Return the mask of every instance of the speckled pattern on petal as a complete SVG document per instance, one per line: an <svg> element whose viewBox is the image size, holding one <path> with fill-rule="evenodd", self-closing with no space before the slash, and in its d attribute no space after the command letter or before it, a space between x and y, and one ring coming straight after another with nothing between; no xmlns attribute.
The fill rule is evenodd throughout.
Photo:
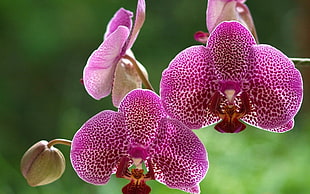
<svg viewBox="0 0 310 194"><path fill-rule="evenodd" d="M117 166L122 156L126 156L128 143L127 138L127 132L124 126L123 117L122 113L118 113L113 111L104 111L99 113L87 121L76 133L72 141L70 156L72 165L80 178L89 183L94 184L106 184L110 178L111 174L116 172Z"/></svg>
<svg viewBox="0 0 310 194"><path fill-rule="evenodd" d="M208 162L207 153L204 146L196 135L188 128L177 120L167 119L163 119L158 129L165 133L166 133L166 138L158 140L162 145L160 150L153 155L151 159L155 174L155 179L165 184L171 188L175 188L183 190L188 190L192 187L194 187L190 190L198 192L197 186L204 177L208 169Z"/></svg>
<svg viewBox="0 0 310 194"><path fill-rule="evenodd" d="M278 50L268 45L259 45L253 47L253 52L251 58L256 59L252 61L252 69L249 73L250 88L249 93L250 99L254 106L253 112L249 115L248 115L241 119L252 125L272 131L273 129L283 125L293 118L299 109L301 104L303 94L301 74L295 67L293 63L282 53ZM255 119L254 117L250 115L255 115Z"/></svg>
<svg viewBox="0 0 310 194"><path fill-rule="evenodd" d="M303 96L303 90L301 74L295 67L293 63L282 53L278 50L268 45L256 45L254 38L250 32L240 23L236 21L230 21L228 22L223 22L217 26L215 30L211 33L206 47L200 46L196 46L188 48L178 54L171 62L168 68L164 71L161 82L161 94L164 107L170 116L179 120L192 129L212 124L220 119L219 114L215 115L217 111L223 111L223 107L227 107L227 101L226 90L234 90L235 93L233 105L234 113L230 113L231 115L242 112L241 120L249 124L265 130L281 133L291 129L294 126L292 120L300 108ZM210 107L210 99L216 91L220 92L222 97L213 103L217 107ZM245 99L241 99L240 96L249 96ZM243 105L247 105L247 110L245 110Z"/></svg>
<svg viewBox="0 0 310 194"><path fill-rule="evenodd" d="M215 67L215 73L219 80L226 80L239 81L243 79L248 69L248 62L247 64L248 56L252 46L256 44L254 39L252 35L244 26L237 22L224 22L219 25L216 28L211 34L208 40L207 46L211 51L211 57Z"/></svg>
<svg viewBox="0 0 310 194"><path fill-rule="evenodd" d="M162 107L160 99L158 95L153 92L149 90L136 89L127 94L121 103L119 107L119 112L123 113L125 117L125 123L131 135L130 140L133 143L140 144L146 146L148 146L151 141L155 139L156 129L158 126L158 122L161 118L165 116L165 113Z"/></svg>
<svg viewBox="0 0 310 194"><path fill-rule="evenodd" d="M204 125L209 125L219 121L218 117L210 112L207 105L214 92L219 89L218 86L217 79L214 73L215 70L209 60L210 56L207 48L203 46L194 46L184 50L175 57L169 65L169 66L163 73L160 87L162 87L160 91L164 108L170 116L181 121L190 128L200 128Z"/></svg>
<svg viewBox="0 0 310 194"><path fill-rule="evenodd" d="M272 129L267 129L261 128L264 130L277 133L282 133L286 132L290 130L294 127L294 121L293 119L291 120L285 124L279 127Z"/></svg>

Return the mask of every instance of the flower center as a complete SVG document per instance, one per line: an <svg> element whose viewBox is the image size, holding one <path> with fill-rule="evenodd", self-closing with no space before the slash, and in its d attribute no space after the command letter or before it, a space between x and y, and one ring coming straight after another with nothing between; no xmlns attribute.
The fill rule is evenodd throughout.
<svg viewBox="0 0 310 194"><path fill-rule="evenodd" d="M234 101L236 95L236 91L233 89L227 89L223 92L228 102L229 103L224 103L224 101L222 97L221 96L220 92L216 92L212 97L209 103L209 109L215 114L219 116L222 120L218 123L216 124L215 129L223 133L237 133L245 129L246 128L245 124L241 123L239 119L245 115L246 114L250 112L250 107L249 98L246 92L241 92L240 96L241 102L239 106L238 107Z"/></svg>
<svg viewBox="0 0 310 194"><path fill-rule="evenodd" d="M135 168L142 169L142 162L143 162L142 158L132 158L133 164L137 167Z"/></svg>
<svg viewBox="0 0 310 194"><path fill-rule="evenodd" d="M131 158L140 158L145 161L148 156L148 148L142 145L130 145L128 152L128 154L129 154Z"/></svg>
<svg viewBox="0 0 310 194"><path fill-rule="evenodd" d="M124 186L122 190L123 194L149 194L151 190L151 188L145 183L146 181L146 175L144 175L144 170L142 169L131 169L130 183L129 183L125 186Z"/></svg>
<svg viewBox="0 0 310 194"><path fill-rule="evenodd" d="M132 168L129 172L129 164L128 164L130 159L127 157L123 157L121 160L116 173L116 177L120 178L124 178L131 181L128 184L124 186L122 190L123 194L149 194L151 190L151 189L146 183L146 181L155 179L154 174L153 168L150 160L148 160L149 169L148 173L144 174L144 170L142 169L142 164L143 160L140 158L132 158L134 165L137 161L140 165L136 167L138 168Z"/></svg>
<svg viewBox="0 0 310 194"><path fill-rule="evenodd" d="M228 89L224 91L225 94L228 100L229 104L233 104L235 95L235 90L233 89Z"/></svg>

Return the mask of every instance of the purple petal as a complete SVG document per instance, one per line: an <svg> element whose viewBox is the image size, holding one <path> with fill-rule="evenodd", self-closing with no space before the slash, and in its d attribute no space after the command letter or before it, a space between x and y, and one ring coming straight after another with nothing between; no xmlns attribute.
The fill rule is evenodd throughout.
<svg viewBox="0 0 310 194"><path fill-rule="evenodd" d="M209 125L219 121L218 116L210 112L208 105L209 101L216 90L218 90L218 85L214 67L211 63L209 50L203 46L194 46L184 50L175 57L171 62L168 67L163 73L160 87L162 87L160 91L164 108L171 117L181 121L190 128L198 129L205 125Z"/></svg>
<svg viewBox="0 0 310 194"><path fill-rule="evenodd" d="M121 113L117 113L113 111L104 111L99 113L87 121L77 132L74 136L72 142L70 155L72 166L80 178L89 183L94 184L105 184L109 181L111 174L116 172L117 166L121 158L127 154L127 145L128 145L126 129L123 121L124 117Z"/></svg>
<svg viewBox="0 0 310 194"><path fill-rule="evenodd" d="M291 120L287 123L281 126L274 129L262 129L265 130L272 132L279 133L283 133L288 131L292 129L293 129L294 125L294 121L293 119Z"/></svg>
<svg viewBox="0 0 310 194"><path fill-rule="evenodd" d="M278 133L283 133L288 131L292 129L293 129L294 125L294 119L291 120L287 123L277 128L269 130L270 131Z"/></svg>
<svg viewBox="0 0 310 194"><path fill-rule="evenodd" d="M108 95L111 91L116 66L120 59L120 54L123 46L129 35L129 30L125 27L121 26L116 30L100 45L98 49L93 52L89 58L83 72L83 79L85 87L88 93L94 98L98 100Z"/></svg>
<svg viewBox="0 0 310 194"><path fill-rule="evenodd" d="M188 193L199 194L200 194L200 187L198 184L192 187L184 188L182 190Z"/></svg>
<svg viewBox="0 0 310 194"><path fill-rule="evenodd" d="M145 4L145 0L138 0L138 2L136 12L135 21L134 26L131 32L131 34L126 46L126 50L131 48L135 41L141 28L142 27L145 20L145 10L146 6Z"/></svg>
<svg viewBox="0 0 310 194"><path fill-rule="evenodd" d="M105 33L104 38L105 39L116 30L117 30L118 27L121 26L127 27L130 32L132 28L132 20L133 14L132 12L122 8L120 8L115 14L108 24L107 29Z"/></svg>
<svg viewBox="0 0 310 194"><path fill-rule="evenodd" d="M194 193L199 193L199 184L206 174L208 169L208 162L207 153L204 146L196 135L188 128L177 120L167 119L163 119L160 124L158 130L165 134L166 137L158 140L161 144L161 149L152 156L150 162L154 169L155 179L167 185L168 187L180 189L186 191L190 191ZM146 166L150 166L149 162Z"/></svg>
<svg viewBox="0 0 310 194"><path fill-rule="evenodd" d="M130 132L131 136L130 142L133 144L139 144L147 147L154 140L156 133L156 129L158 125L160 119L165 116L164 110L163 110L159 96L150 90L136 89L127 94L128 95L124 98L119 107L119 112L123 113L125 117L125 123L127 128Z"/></svg>
<svg viewBox="0 0 310 194"><path fill-rule="evenodd" d="M252 47L252 46L256 44L254 39L250 32L242 25L238 22L221 22L211 34L208 40L207 47L210 48L211 54L218 78L220 80L239 81L243 79L248 69L248 56Z"/></svg>
<svg viewBox="0 0 310 194"><path fill-rule="evenodd" d="M259 45L253 47L253 52L250 56L252 60L251 69L248 74L250 81L249 97L254 107L251 114L246 116L242 120L257 127L272 131L274 129L284 125L286 129L281 128L280 131L285 130L289 130L289 126L293 127L293 123L289 124L287 123L292 120L300 108L303 95L303 87L301 75L292 62L282 53L278 50L268 45Z"/></svg>

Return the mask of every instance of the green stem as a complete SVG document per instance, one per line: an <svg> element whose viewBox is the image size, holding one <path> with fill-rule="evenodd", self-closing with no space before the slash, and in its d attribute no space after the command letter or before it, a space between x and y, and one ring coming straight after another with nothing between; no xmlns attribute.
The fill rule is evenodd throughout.
<svg viewBox="0 0 310 194"><path fill-rule="evenodd" d="M52 147L53 145L60 144L64 145L71 146L72 141L64 139L56 139L49 141L47 147L48 145L48 148Z"/></svg>
<svg viewBox="0 0 310 194"><path fill-rule="evenodd" d="M288 58L292 61L294 61L292 62L296 65L300 65L305 63L309 63L310 65L310 58Z"/></svg>
<svg viewBox="0 0 310 194"><path fill-rule="evenodd" d="M133 65L138 74L139 77L141 78L142 82L145 87L146 88L150 90L154 91L154 90L151 84L147 78L145 76L137 63L135 59L134 59L128 55L123 56L124 59L128 59Z"/></svg>

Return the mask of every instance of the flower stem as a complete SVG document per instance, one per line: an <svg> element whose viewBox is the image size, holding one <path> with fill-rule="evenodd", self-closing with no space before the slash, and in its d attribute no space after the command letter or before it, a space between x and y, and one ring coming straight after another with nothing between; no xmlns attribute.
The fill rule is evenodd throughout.
<svg viewBox="0 0 310 194"><path fill-rule="evenodd" d="M292 61L294 61L292 62L296 65L300 65L306 63L310 64L310 58L288 58Z"/></svg>
<svg viewBox="0 0 310 194"><path fill-rule="evenodd" d="M56 139L49 141L47 147L48 145L48 148L52 147L53 145L60 144L64 145L71 146L72 141L64 139Z"/></svg>
<svg viewBox="0 0 310 194"><path fill-rule="evenodd" d="M144 74L143 73L136 61L136 60L131 57L132 56L126 55L122 58L127 59L133 64L133 65L138 74L141 79L144 86L148 89L154 91L154 90L151 84Z"/></svg>

